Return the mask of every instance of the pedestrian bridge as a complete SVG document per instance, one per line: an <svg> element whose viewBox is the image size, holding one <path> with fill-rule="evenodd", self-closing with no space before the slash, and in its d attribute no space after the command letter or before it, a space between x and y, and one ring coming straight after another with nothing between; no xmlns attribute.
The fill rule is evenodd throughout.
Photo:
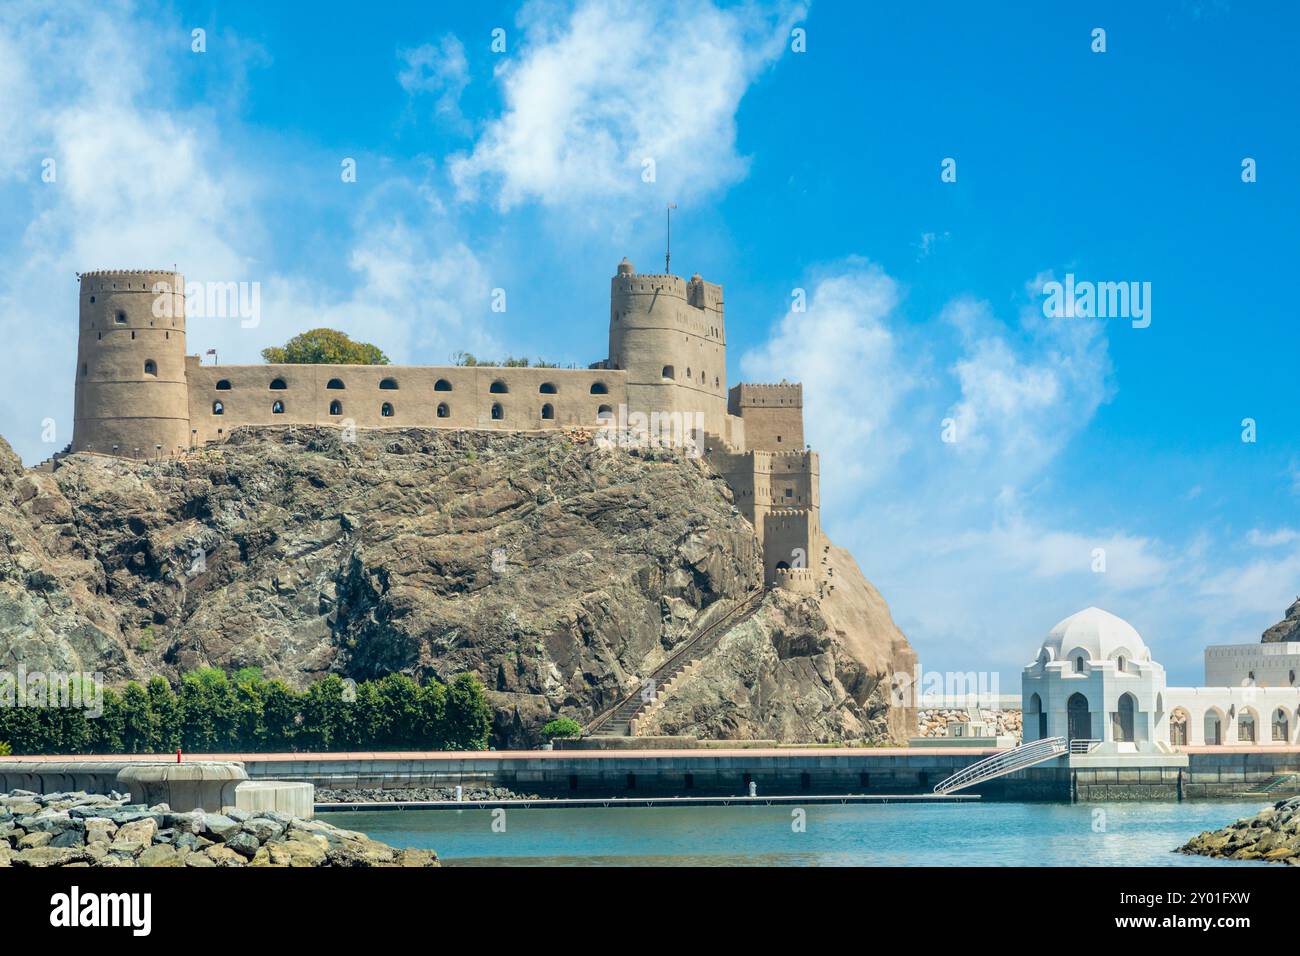
<svg viewBox="0 0 1300 956"><path fill-rule="evenodd" d="M1069 752L1069 747L1064 737L1051 737L1038 740L1004 752L998 753L977 762L948 777L933 788L935 795L944 795L1051 760Z"/></svg>

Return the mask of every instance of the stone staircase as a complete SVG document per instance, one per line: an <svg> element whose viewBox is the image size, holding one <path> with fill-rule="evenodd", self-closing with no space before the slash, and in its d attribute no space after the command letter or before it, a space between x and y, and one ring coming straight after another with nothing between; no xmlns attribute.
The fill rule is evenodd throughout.
<svg viewBox="0 0 1300 956"><path fill-rule="evenodd" d="M1300 789L1300 774L1294 773L1287 773L1272 778L1249 792L1251 795L1257 794L1261 795L1277 793L1281 791L1294 792Z"/></svg>
<svg viewBox="0 0 1300 956"><path fill-rule="evenodd" d="M720 617L702 627L646 678L654 693L647 695L640 688L598 716L584 728L584 736L607 737L635 736L636 724L659 708L683 679L691 674L727 633L753 616L760 607L766 592L760 589L739 602Z"/></svg>
<svg viewBox="0 0 1300 956"><path fill-rule="evenodd" d="M71 442L61 450L33 467L31 470L52 473L57 467L58 460L71 452L72 448Z"/></svg>

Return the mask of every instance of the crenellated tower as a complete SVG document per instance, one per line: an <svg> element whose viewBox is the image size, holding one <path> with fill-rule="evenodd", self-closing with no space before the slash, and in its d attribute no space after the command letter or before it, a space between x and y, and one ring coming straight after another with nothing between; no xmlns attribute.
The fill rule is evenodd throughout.
<svg viewBox="0 0 1300 956"><path fill-rule="evenodd" d="M629 410L647 413L704 413L706 431L727 440L726 338L722 287L696 275L687 280L670 274L638 274L625 257L612 280L609 334L609 367L626 370Z"/></svg>
<svg viewBox="0 0 1300 956"><path fill-rule="evenodd" d="M143 458L168 457L190 448L189 396L186 375L184 278L178 272L159 270L92 271L80 274L79 335L74 406L73 450Z"/></svg>

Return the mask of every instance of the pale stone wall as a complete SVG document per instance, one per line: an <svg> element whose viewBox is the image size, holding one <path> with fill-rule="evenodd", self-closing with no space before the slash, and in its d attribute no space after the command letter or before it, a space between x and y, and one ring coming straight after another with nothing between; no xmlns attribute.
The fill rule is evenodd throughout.
<svg viewBox="0 0 1300 956"><path fill-rule="evenodd" d="M741 383L730 390L728 397L728 410L731 415L742 417L745 422L746 448L752 450L783 451L800 451L804 449L802 384L759 384Z"/></svg>
<svg viewBox="0 0 1300 956"><path fill-rule="evenodd" d="M523 368L331 365L203 366L193 357L189 367L189 409L195 444L221 439L238 425L334 425L367 429L412 427L523 430L598 426L601 408L615 415L619 405L626 402L626 373L616 370ZM493 407L500 407L500 417L493 417ZM213 410L220 403L220 415Z"/></svg>

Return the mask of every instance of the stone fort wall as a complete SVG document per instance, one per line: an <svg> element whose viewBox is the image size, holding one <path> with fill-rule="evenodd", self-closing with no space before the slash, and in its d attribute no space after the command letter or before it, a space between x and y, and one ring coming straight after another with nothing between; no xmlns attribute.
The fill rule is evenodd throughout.
<svg viewBox="0 0 1300 956"><path fill-rule="evenodd" d="M623 412L701 417L709 461L727 480L763 548L766 582L812 593L819 587L824 539L821 532L818 458L804 446L801 384L727 385L725 314L722 287L699 278L637 273L625 258L612 279L608 357L587 369L326 365L204 365L198 356L186 354L183 275L166 269L82 273L73 450L141 458L170 457L225 438L237 426L315 425L371 429L415 427L527 431L568 428L599 428L604 417L625 421Z"/></svg>
<svg viewBox="0 0 1300 956"><path fill-rule="evenodd" d="M541 430L571 427L598 428L602 414L613 415L627 400L626 373L616 370L462 367L328 365L203 366L192 356L187 369L190 432L195 445L221 440L238 425L330 425L355 428L414 427L465 429Z"/></svg>

